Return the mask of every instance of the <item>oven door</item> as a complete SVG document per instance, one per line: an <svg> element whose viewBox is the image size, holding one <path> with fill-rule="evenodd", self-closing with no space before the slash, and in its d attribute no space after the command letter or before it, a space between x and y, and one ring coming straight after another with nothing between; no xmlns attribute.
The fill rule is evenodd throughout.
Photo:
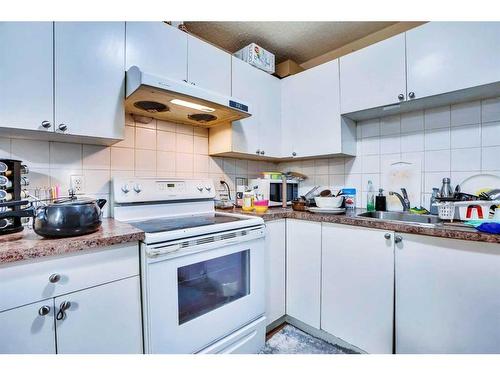
<svg viewBox="0 0 500 375"><path fill-rule="evenodd" d="M146 350L150 353L193 353L199 351L230 334L263 315L265 311L264 270L264 229L261 228L246 234L224 240L211 241L207 236L176 242L171 242L162 247L149 248L143 253L146 257L145 284ZM161 253L165 248L167 253Z"/></svg>

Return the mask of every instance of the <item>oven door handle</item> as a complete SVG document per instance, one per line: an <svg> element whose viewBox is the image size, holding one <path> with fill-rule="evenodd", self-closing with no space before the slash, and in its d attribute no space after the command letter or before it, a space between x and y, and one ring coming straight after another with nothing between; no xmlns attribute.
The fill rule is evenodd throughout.
<svg viewBox="0 0 500 375"><path fill-rule="evenodd" d="M151 249L147 250L147 257L150 258L155 258L159 256L170 254L178 251L182 248L180 244L176 244L178 245L175 245L164 247L160 249Z"/></svg>

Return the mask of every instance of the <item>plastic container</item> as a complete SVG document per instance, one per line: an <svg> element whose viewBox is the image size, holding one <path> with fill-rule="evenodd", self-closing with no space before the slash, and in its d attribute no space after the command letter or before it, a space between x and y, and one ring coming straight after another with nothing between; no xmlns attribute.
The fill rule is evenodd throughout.
<svg viewBox="0 0 500 375"><path fill-rule="evenodd" d="M258 68L271 74L275 73L275 56L271 53L263 48L254 43L252 43L234 53L234 56Z"/></svg>
<svg viewBox="0 0 500 375"><path fill-rule="evenodd" d="M345 208L348 209L355 209L356 207L356 189L354 188L346 188L342 189L342 191L343 196L344 194L345 200Z"/></svg>
<svg viewBox="0 0 500 375"><path fill-rule="evenodd" d="M455 202L436 202L435 205L437 206L438 210L438 217L443 220L453 220L455 216Z"/></svg>
<svg viewBox="0 0 500 375"><path fill-rule="evenodd" d="M475 201L466 201L454 202L456 207L458 207L459 214L460 220L483 219L489 219L491 206L496 206L500 204L500 200L491 201L481 200L477 200ZM500 210L497 206L495 209L495 215L497 215L497 211Z"/></svg>

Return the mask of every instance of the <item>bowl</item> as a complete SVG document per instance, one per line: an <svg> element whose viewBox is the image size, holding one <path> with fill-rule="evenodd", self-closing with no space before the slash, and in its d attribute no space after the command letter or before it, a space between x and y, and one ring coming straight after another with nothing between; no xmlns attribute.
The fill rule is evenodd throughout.
<svg viewBox="0 0 500 375"><path fill-rule="evenodd" d="M267 211L268 210L268 206L254 206L254 208L255 212L259 213L263 213Z"/></svg>
<svg viewBox="0 0 500 375"><path fill-rule="evenodd" d="M318 208L337 208L341 207L344 197L342 196L338 196L340 197L315 197L315 202Z"/></svg>
<svg viewBox="0 0 500 375"><path fill-rule="evenodd" d="M265 199L267 200L256 200L253 202L254 206L263 206L268 207L269 203L269 200Z"/></svg>

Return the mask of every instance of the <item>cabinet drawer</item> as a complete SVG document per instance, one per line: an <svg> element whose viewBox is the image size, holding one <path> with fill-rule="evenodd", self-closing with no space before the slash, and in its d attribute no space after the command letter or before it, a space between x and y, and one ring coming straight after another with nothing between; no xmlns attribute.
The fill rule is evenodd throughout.
<svg viewBox="0 0 500 375"><path fill-rule="evenodd" d="M49 258L0 267L0 311L2 311L26 304L112 281L139 274L138 243L119 245L53 258ZM61 276L58 282L50 282L50 277L56 274Z"/></svg>

